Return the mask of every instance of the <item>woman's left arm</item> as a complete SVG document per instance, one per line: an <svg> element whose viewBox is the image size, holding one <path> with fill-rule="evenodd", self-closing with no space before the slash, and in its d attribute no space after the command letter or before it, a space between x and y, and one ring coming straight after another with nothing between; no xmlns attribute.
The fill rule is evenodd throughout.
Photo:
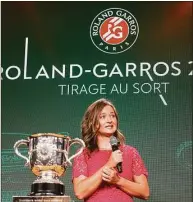
<svg viewBox="0 0 193 202"><path fill-rule="evenodd" d="M148 182L146 176L143 174L142 174L139 176L134 175L134 182L128 180L122 177L117 176L118 180L117 179L116 185L122 190L133 196L146 200L148 199L150 194Z"/></svg>
<svg viewBox="0 0 193 202"><path fill-rule="evenodd" d="M110 168L106 167L103 170L102 179L107 182L115 185L125 192L135 197L140 198L146 200L148 199L150 194L148 182L146 177L144 174L138 175L140 176L134 175L133 178L134 181L131 181L122 177L118 175L116 170L114 168Z"/></svg>

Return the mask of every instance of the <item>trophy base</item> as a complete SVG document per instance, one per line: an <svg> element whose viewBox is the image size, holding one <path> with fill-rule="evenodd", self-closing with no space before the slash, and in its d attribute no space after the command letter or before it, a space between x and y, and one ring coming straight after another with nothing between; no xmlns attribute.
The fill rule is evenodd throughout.
<svg viewBox="0 0 193 202"><path fill-rule="evenodd" d="M33 196L53 196L58 195L56 196L64 195L64 185L60 184L48 183L35 183L31 185L31 193L28 195Z"/></svg>
<svg viewBox="0 0 193 202"><path fill-rule="evenodd" d="M70 196L13 196L13 202L71 202L71 200Z"/></svg>

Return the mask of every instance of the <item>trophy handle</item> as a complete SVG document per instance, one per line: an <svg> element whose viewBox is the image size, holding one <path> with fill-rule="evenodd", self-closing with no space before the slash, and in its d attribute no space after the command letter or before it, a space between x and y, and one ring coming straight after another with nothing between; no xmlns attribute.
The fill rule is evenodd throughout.
<svg viewBox="0 0 193 202"><path fill-rule="evenodd" d="M77 156L82 153L83 149L85 148L85 144L83 140L78 138L73 138L75 139L70 140L69 146L69 150L70 148L73 144L78 144L82 146L78 152L70 157L67 156L69 155L66 155L66 162L70 164L68 165L72 165L72 164L71 160Z"/></svg>
<svg viewBox="0 0 193 202"><path fill-rule="evenodd" d="M29 159L25 156L20 153L18 149L19 146L22 145L28 145L29 141L27 140L22 140L24 139L17 141L14 145L14 150L16 154L17 155L22 158L26 160L25 166L28 166L29 164Z"/></svg>

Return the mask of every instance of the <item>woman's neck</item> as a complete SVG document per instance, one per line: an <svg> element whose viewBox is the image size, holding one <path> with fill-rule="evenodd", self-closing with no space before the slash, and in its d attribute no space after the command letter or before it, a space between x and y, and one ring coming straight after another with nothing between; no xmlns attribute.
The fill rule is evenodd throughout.
<svg viewBox="0 0 193 202"><path fill-rule="evenodd" d="M97 142L99 150L101 149L102 150L111 150L112 148L110 144L110 137L106 136L98 135L97 138Z"/></svg>

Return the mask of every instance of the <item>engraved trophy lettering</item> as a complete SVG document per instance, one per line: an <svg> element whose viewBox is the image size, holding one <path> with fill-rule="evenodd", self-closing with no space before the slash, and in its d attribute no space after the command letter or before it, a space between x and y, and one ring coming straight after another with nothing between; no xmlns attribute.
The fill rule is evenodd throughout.
<svg viewBox="0 0 193 202"><path fill-rule="evenodd" d="M30 196L49 196L64 195L64 186L63 182L59 180L60 176L64 175L67 166L71 166L71 160L82 152L85 146L84 141L78 138L73 139L70 137L65 135L52 133L37 133L29 136L27 140L19 140L14 144L14 148L16 155L26 160L26 166L29 166L32 171L38 178L32 183ZM74 144L78 144L81 146L79 151L75 154L69 157L70 147ZM21 154L18 149L21 145L26 145L28 148L28 157Z"/></svg>

